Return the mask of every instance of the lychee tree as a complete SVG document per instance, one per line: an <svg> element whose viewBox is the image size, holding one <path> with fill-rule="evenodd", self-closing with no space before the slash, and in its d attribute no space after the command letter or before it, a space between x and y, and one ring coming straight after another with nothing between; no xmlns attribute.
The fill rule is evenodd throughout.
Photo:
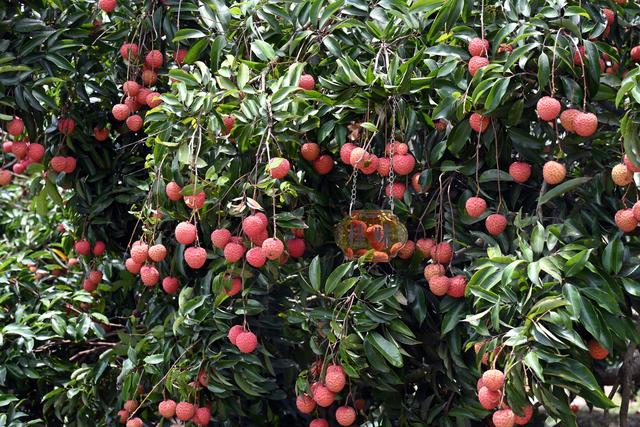
<svg viewBox="0 0 640 427"><path fill-rule="evenodd" d="M4 25L0 51L2 137L0 275L0 403L9 424L126 425L351 425L577 425L572 400L582 396L590 407L615 408L603 386L621 392L620 425L626 425L629 399L636 392L639 277L638 204L640 71L640 7L633 2L397 1L224 2L219 0L59 1L0 5Z"/></svg>

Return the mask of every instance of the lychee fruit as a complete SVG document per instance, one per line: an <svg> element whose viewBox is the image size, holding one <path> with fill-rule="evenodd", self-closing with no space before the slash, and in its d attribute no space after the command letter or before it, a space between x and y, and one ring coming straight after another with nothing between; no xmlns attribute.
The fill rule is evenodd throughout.
<svg viewBox="0 0 640 427"><path fill-rule="evenodd" d="M143 265L140 270L140 275L142 283L146 286L154 286L158 283L159 279L159 273L157 269L153 266L147 265Z"/></svg>
<svg viewBox="0 0 640 427"><path fill-rule="evenodd" d="M154 69L161 67L163 63L163 55L161 51L157 50L152 50L150 51L149 51L145 58L145 63L149 68Z"/></svg>
<svg viewBox="0 0 640 427"><path fill-rule="evenodd" d="M556 119L560 113L561 105L559 101L549 96L543 96L537 103L536 110L540 118L544 121L551 121Z"/></svg>
<svg viewBox="0 0 640 427"><path fill-rule="evenodd" d="M132 274L137 275L140 271L142 264L138 263L132 258L128 258L125 262L125 266L128 271Z"/></svg>
<svg viewBox="0 0 640 427"><path fill-rule="evenodd" d="M231 234L229 230L225 228L215 229L211 234L211 238L212 244L216 247L220 249L224 249L224 248L229 242L231 238Z"/></svg>
<svg viewBox="0 0 640 427"><path fill-rule="evenodd" d="M303 158L308 161L312 162L318 158L320 154L320 146L316 143L311 142L307 142L302 145L300 151Z"/></svg>
<svg viewBox="0 0 640 427"><path fill-rule="evenodd" d="M187 265L193 269L198 269L202 267L206 262L207 254L205 249L201 247L188 247L184 252L184 258Z"/></svg>
<svg viewBox="0 0 640 427"><path fill-rule="evenodd" d="M103 11L106 13L110 13L111 12L115 9L117 5L117 1L115 0L99 0L98 3L98 7Z"/></svg>
<svg viewBox="0 0 640 427"><path fill-rule="evenodd" d="M630 158L626 155L624 155L623 160L624 164L631 173L636 173L640 172L640 167L634 165Z"/></svg>
<svg viewBox="0 0 640 427"><path fill-rule="evenodd" d="M259 268L263 266L266 262L266 257L262 251L262 248L257 246L250 249L246 252L246 259L249 264L255 268Z"/></svg>
<svg viewBox="0 0 640 427"><path fill-rule="evenodd" d="M239 334L244 332L244 328L240 325L234 325L229 329L228 334L227 336L231 343L235 345L236 344L236 340Z"/></svg>
<svg viewBox="0 0 640 427"><path fill-rule="evenodd" d="M277 179L282 179L287 176L290 169L290 164L288 160L283 158L275 157L270 160L268 167L269 172L271 177Z"/></svg>
<svg viewBox="0 0 640 427"><path fill-rule="evenodd" d="M162 283L162 287L164 291L168 294L172 295L176 293L179 287L179 282L177 278L172 276L168 276L163 279Z"/></svg>
<svg viewBox="0 0 640 427"><path fill-rule="evenodd" d="M416 248L421 252L423 257L426 259L430 259L431 257L431 251L433 247L434 247L436 243L433 239L425 238L420 238L416 243Z"/></svg>
<svg viewBox="0 0 640 427"><path fill-rule="evenodd" d="M143 421L138 417L134 417L136 418L129 419L126 424L126 427L143 427L144 425ZM99 1L103 1L105 0L101 0Z"/></svg>
<svg viewBox="0 0 640 427"><path fill-rule="evenodd" d="M141 264L147 261L148 253L148 245L141 241L137 241L132 244L130 251L131 257L136 263Z"/></svg>
<svg viewBox="0 0 640 427"><path fill-rule="evenodd" d="M368 154L366 150L360 147L354 147L351 151L349 160L349 164L355 168L360 168L363 166Z"/></svg>
<svg viewBox="0 0 640 427"><path fill-rule="evenodd" d="M103 277L103 273L102 272L97 270L94 270L90 272L88 276L89 280L97 284L98 284L102 281Z"/></svg>
<svg viewBox="0 0 640 427"><path fill-rule="evenodd" d="M560 115L560 120L561 124L566 131L571 133L575 132L574 122L577 115L581 114L580 110L574 109L568 109L563 111Z"/></svg>
<svg viewBox="0 0 640 427"><path fill-rule="evenodd" d="M226 260L231 263L234 263L240 260L244 256L245 250L244 246L242 244L231 241L224 248L224 255Z"/></svg>
<svg viewBox="0 0 640 427"><path fill-rule="evenodd" d="M512 178L514 182L520 183L524 183L530 178L531 174L531 165L525 162L516 161L510 164L509 169L509 174Z"/></svg>
<svg viewBox="0 0 640 427"><path fill-rule="evenodd" d="M377 171L379 161L377 156L373 154L367 153L362 164L359 168L365 175L370 175Z"/></svg>
<svg viewBox="0 0 640 427"><path fill-rule="evenodd" d="M345 143L340 149L340 158L343 163L349 165L351 164L350 161L351 152L357 147L355 144L351 143Z"/></svg>
<svg viewBox="0 0 640 427"><path fill-rule="evenodd" d="M230 283L230 288L227 288L227 284L225 282L225 287L224 291L227 296L233 296L239 293L242 289L242 280L238 277L233 277L225 276L225 281Z"/></svg>
<svg viewBox="0 0 640 427"><path fill-rule="evenodd" d="M53 170L58 173L63 172L66 166L66 164L67 158L63 156L54 156L50 161L50 165Z"/></svg>
<svg viewBox="0 0 640 427"><path fill-rule="evenodd" d="M97 289L98 285L99 284L92 281L89 279L85 279L83 282L83 289L88 292L93 292Z"/></svg>
<svg viewBox="0 0 640 427"><path fill-rule="evenodd" d="M492 410L499 406L501 398L501 393L498 391L493 391L489 390L486 386L482 386L478 392L478 399L482 407L487 410Z"/></svg>
<svg viewBox="0 0 640 427"><path fill-rule="evenodd" d="M485 226L490 235L496 236L500 235L507 227L507 220L505 216L501 214L492 214L487 217L485 221Z"/></svg>
<svg viewBox="0 0 640 427"><path fill-rule="evenodd" d="M249 215L243 219L242 224L242 231L251 239L259 236L266 228L266 226L260 218L254 215Z"/></svg>
<svg viewBox="0 0 640 427"><path fill-rule="evenodd" d="M157 244L150 247L149 246L148 253L148 258L155 262L159 262L163 261L166 256L167 252L166 247L161 244Z"/></svg>
<svg viewBox="0 0 640 427"><path fill-rule="evenodd" d="M145 69L141 75L141 77L142 81L148 86L154 86L157 81L158 76L156 72L150 69ZM145 97L145 101L146 103L146 99Z"/></svg>
<svg viewBox="0 0 640 427"><path fill-rule="evenodd" d="M109 129L107 128L97 128L97 127L93 129L93 133L96 140L102 142L109 138Z"/></svg>
<svg viewBox="0 0 640 427"><path fill-rule="evenodd" d="M309 395L305 393L296 397L296 406L299 411L304 414L310 414L316 407L316 403Z"/></svg>
<svg viewBox="0 0 640 427"><path fill-rule="evenodd" d="M476 132L480 133L484 133L487 129L490 123L490 117L484 116L475 112L470 115L469 120L470 127Z"/></svg>
<svg viewBox="0 0 640 427"><path fill-rule="evenodd" d="M488 40L480 38L474 38L469 42L468 49L471 56L487 56L490 44Z"/></svg>
<svg viewBox="0 0 640 427"><path fill-rule="evenodd" d="M27 149L27 156L31 161L36 163L40 162L42 158L43 158L45 153L45 149L41 144L37 143L30 143Z"/></svg>
<svg viewBox="0 0 640 427"><path fill-rule="evenodd" d="M136 114L128 117L125 122L128 129L132 131L133 132L137 132L141 129L143 124L143 120L141 116Z"/></svg>
<svg viewBox="0 0 640 427"><path fill-rule="evenodd" d="M621 163L614 166L611 172L611 176L614 183L619 186L626 186L633 182L633 173L631 173L625 164Z"/></svg>
<svg viewBox="0 0 640 427"><path fill-rule="evenodd" d="M7 170L2 169L1 171L0 169L0 186L8 185L11 182L12 178L11 172Z"/></svg>
<svg viewBox="0 0 640 427"><path fill-rule="evenodd" d="M327 367L325 375L325 385L331 392L338 393L342 391L345 386L346 382L346 377L344 371L342 367L338 365L332 364Z"/></svg>
<svg viewBox="0 0 640 427"><path fill-rule="evenodd" d="M324 419L320 418L316 418L310 422L309 427L329 427L329 423Z"/></svg>
<svg viewBox="0 0 640 427"><path fill-rule="evenodd" d="M125 104L117 104L112 107L112 114L116 120L123 121L129 116L130 112L130 107Z"/></svg>
<svg viewBox="0 0 640 427"><path fill-rule="evenodd" d="M426 192L429 188L429 184L421 185L420 181L422 174L421 172L416 172L411 178L411 185L414 191L417 193L421 194Z"/></svg>
<svg viewBox="0 0 640 427"><path fill-rule="evenodd" d="M83 240L76 241L74 244L74 250L77 254L82 255L89 255L91 252L91 246L89 241L85 239L81 239Z"/></svg>
<svg viewBox="0 0 640 427"><path fill-rule="evenodd" d="M485 211L487 207L487 203L483 198L479 197L470 197L465 204L465 208L469 216L476 218L481 216Z"/></svg>
<svg viewBox="0 0 640 427"><path fill-rule="evenodd" d="M495 426L496 427L513 427L515 422L515 418L514 414L511 409L501 409L495 412L492 417L492 420Z"/></svg>
<svg viewBox="0 0 640 427"><path fill-rule="evenodd" d="M69 174L73 172L76 168L77 162L75 158L73 157L67 156L65 159L65 166L63 171L67 174Z"/></svg>
<svg viewBox="0 0 640 427"><path fill-rule="evenodd" d="M128 400L124 402L123 407L126 410L130 413L132 413L137 410L138 406L139 408L139 403L135 400Z"/></svg>
<svg viewBox="0 0 640 427"><path fill-rule="evenodd" d="M408 154L398 154L393 156L392 162L393 168L396 173L401 176L408 175L414 169L415 165L415 159L412 155Z"/></svg>
<svg viewBox="0 0 640 427"><path fill-rule="evenodd" d="M169 419L174 417L175 416L176 408L176 402L170 399L166 400L164 400L159 403L158 407L158 411L163 418Z"/></svg>
<svg viewBox="0 0 640 427"><path fill-rule="evenodd" d="M356 412L354 408L349 406L342 406L337 408L335 415L336 420L340 426L351 426L355 422L356 418Z"/></svg>
<svg viewBox="0 0 640 427"><path fill-rule="evenodd" d="M195 225L189 222L183 221L176 226L175 233L176 240L181 244L186 245L192 244L196 240L197 234L197 230Z"/></svg>
<svg viewBox="0 0 640 427"><path fill-rule="evenodd" d="M457 275L450 279L449 287L446 294L454 298L459 298L464 297L465 292L466 288L466 277L463 275Z"/></svg>
<svg viewBox="0 0 640 427"><path fill-rule="evenodd" d="M636 220L639 221L640 221L640 201L637 201L633 206L632 211Z"/></svg>
<svg viewBox="0 0 640 427"><path fill-rule="evenodd" d="M256 335L248 331L244 331L237 335L235 340L235 344L239 351L243 353L251 353L256 349L257 345L257 339Z"/></svg>
<svg viewBox="0 0 640 427"><path fill-rule="evenodd" d="M324 154L318 157L317 159L313 161L313 167L316 172L320 175L327 175L332 169L334 165L333 158L329 155Z"/></svg>
<svg viewBox="0 0 640 427"><path fill-rule="evenodd" d="M154 108L162 104L163 102L161 98L161 94L158 92L149 92L144 99L147 106L151 107L149 108Z"/></svg>
<svg viewBox="0 0 640 427"><path fill-rule="evenodd" d="M315 80L313 76L309 74L302 74L300 77L298 84L299 87L304 90L313 90L315 87Z"/></svg>
<svg viewBox="0 0 640 427"><path fill-rule="evenodd" d="M398 182L388 184L385 188L385 193L387 197L392 197L396 199L402 200L406 191L406 185L402 183Z"/></svg>
<svg viewBox="0 0 640 427"><path fill-rule="evenodd" d="M266 258L273 260L278 259L282 254L284 250L284 246L283 242L279 239L275 237L264 240L262 247L262 251Z"/></svg>
<svg viewBox="0 0 640 427"><path fill-rule="evenodd" d="M450 285L450 279L443 275L437 276L431 278L428 282L430 291L437 296L442 296L446 295L449 289Z"/></svg>
<svg viewBox="0 0 640 427"><path fill-rule="evenodd" d="M587 113L580 112L574 119L574 125L575 133L583 137L588 137L592 135L596 132L598 123L598 119L596 115L592 113Z"/></svg>
<svg viewBox="0 0 640 427"><path fill-rule="evenodd" d="M139 49L136 43L124 43L120 49L120 53L122 57L126 60L130 60L138 57Z"/></svg>
<svg viewBox="0 0 640 427"><path fill-rule="evenodd" d="M546 183L551 185L555 185L561 183L565 179L567 171L564 165L558 162L554 161L547 161L543 167L543 178Z"/></svg>
<svg viewBox="0 0 640 427"><path fill-rule="evenodd" d="M292 239L288 239L286 242L288 252L291 257L298 258L303 256L305 251L305 240L301 238L296 238Z"/></svg>
<svg viewBox="0 0 640 427"><path fill-rule="evenodd" d="M590 340L587 345L589 352L593 359L598 360L603 360L607 357L609 353L607 349L602 346L595 340Z"/></svg>
<svg viewBox="0 0 640 427"><path fill-rule="evenodd" d="M471 75L471 76L475 76L478 70L486 66L490 63L488 59L484 57L480 56L474 56L469 60L468 65L468 70Z"/></svg>
<svg viewBox="0 0 640 427"><path fill-rule="evenodd" d="M312 389L313 397L314 401L320 406L325 408L330 406L334 403L335 399L335 394L325 386L319 383Z"/></svg>
<svg viewBox="0 0 640 427"><path fill-rule="evenodd" d="M182 65L187 54L188 54L188 50L180 48L175 51L174 56L173 56L175 61L178 65Z"/></svg>
<svg viewBox="0 0 640 427"><path fill-rule="evenodd" d="M28 149L28 145L23 141L14 141L12 144L11 151L17 159L23 159L27 154Z"/></svg>
<svg viewBox="0 0 640 427"><path fill-rule="evenodd" d="M211 419L211 410L207 407L198 407L192 419L193 423L198 426L206 426L210 423Z"/></svg>
<svg viewBox="0 0 640 427"><path fill-rule="evenodd" d="M453 257L453 249L451 245L447 242L441 242L432 248L431 252L431 256L434 261L440 264L446 264L450 262Z"/></svg>
<svg viewBox="0 0 640 427"><path fill-rule="evenodd" d="M632 61L636 62L640 62L640 45L637 45L631 49L630 56Z"/></svg>
<svg viewBox="0 0 640 427"><path fill-rule="evenodd" d="M165 192L168 198L173 201L177 201L181 199L182 199L182 188L174 181L172 181L167 184L165 188Z"/></svg>
<svg viewBox="0 0 640 427"><path fill-rule="evenodd" d="M59 118L58 121L57 127L58 131L64 135L68 135L72 133L74 131L75 127L75 121L71 118Z"/></svg>
<svg viewBox="0 0 640 427"><path fill-rule="evenodd" d="M13 136L19 136L24 131L25 127L23 120L19 117L14 115L13 119L8 122L6 126L6 129L9 134Z"/></svg>
<svg viewBox="0 0 640 427"><path fill-rule="evenodd" d="M122 424L126 424L127 421L129 417L129 412L123 409L119 411L118 411L117 415L119 418L119 422Z"/></svg>
<svg viewBox="0 0 640 427"><path fill-rule="evenodd" d="M175 414L178 419L182 421L187 421L192 419L196 412L196 408L193 404L186 402L181 402L176 405Z"/></svg>
<svg viewBox="0 0 640 427"><path fill-rule="evenodd" d="M424 269L423 274L428 283L432 278L436 277L445 275L445 269L443 265L441 264L428 264Z"/></svg>
<svg viewBox="0 0 640 427"><path fill-rule="evenodd" d="M533 415L533 405L529 405L524 408L523 414L525 415L521 416L520 416L514 413L514 421L516 425L525 425L532 419Z"/></svg>
<svg viewBox="0 0 640 427"><path fill-rule="evenodd" d="M492 391L496 391L500 390L503 386L505 381L505 376L503 372L497 369L491 369L484 372L482 376L484 386L488 388L488 389Z"/></svg>
<svg viewBox="0 0 640 427"><path fill-rule="evenodd" d="M401 259L411 259L415 251L415 244L412 240L407 240L407 241L400 249L397 254L397 256Z"/></svg>
<svg viewBox="0 0 640 427"><path fill-rule="evenodd" d="M206 196L204 191L200 191L200 192L194 195L184 195L183 198L185 205L191 209L201 209L204 205Z"/></svg>

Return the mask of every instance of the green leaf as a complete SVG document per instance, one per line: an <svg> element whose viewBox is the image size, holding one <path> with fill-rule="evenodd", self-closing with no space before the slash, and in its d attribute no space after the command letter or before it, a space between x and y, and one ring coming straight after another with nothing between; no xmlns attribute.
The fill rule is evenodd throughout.
<svg viewBox="0 0 640 427"><path fill-rule="evenodd" d="M207 35L201 31L194 29L181 29L174 34L173 41L174 43L182 40L189 39L193 39L202 38Z"/></svg>
<svg viewBox="0 0 640 427"><path fill-rule="evenodd" d="M348 262L338 267L333 271L331 273L328 277L325 284L325 292L328 294L332 293L344 276L353 266L353 262Z"/></svg>
<svg viewBox="0 0 640 427"><path fill-rule="evenodd" d="M538 83L540 90L543 90L549 82L550 72L550 68L549 59L546 53L542 52L538 59Z"/></svg>
<svg viewBox="0 0 640 427"><path fill-rule="evenodd" d="M540 207L545 204L554 198L562 195L565 193L585 184L591 180L591 177L580 177L571 179L560 184L550 190L540 197L539 202Z"/></svg>
<svg viewBox="0 0 640 427"><path fill-rule="evenodd" d="M393 343L385 338L377 332L373 331L368 334L366 340L393 366L398 367L402 367L403 363L402 356L398 347Z"/></svg>
<svg viewBox="0 0 640 427"><path fill-rule="evenodd" d="M147 364L153 365L162 363L164 360L164 356L161 354L153 354L155 355L151 355L144 358L144 362Z"/></svg>
<svg viewBox="0 0 640 427"><path fill-rule="evenodd" d="M321 286L321 267L320 263L319 256L315 256L311 262L309 268L309 277L311 285L314 290L319 291Z"/></svg>
<svg viewBox="0 0 640 427"><path fill-rule="evenodd" d="M485 115L491 112L500 106L502 100L507 91L511 78L500 78L497 83L494 83L485 101Z"/></svg>
<svg viewBox="0 0 640 427"><path fill-rule="evenodd" d="M615 274L619 273L622 267L623 262L624 250L624 246L617 236L605 247L602 257L602 262L605 269L608 273Z"/></svg>
<svg viewBox="0 0 640 427"><path fill-rule="evenodd" d="M254 54L259 58L264 61L269 61L273 60L276 56L275 50L272 45L262 40L256 40L251 43L251 49Z"/></svg>

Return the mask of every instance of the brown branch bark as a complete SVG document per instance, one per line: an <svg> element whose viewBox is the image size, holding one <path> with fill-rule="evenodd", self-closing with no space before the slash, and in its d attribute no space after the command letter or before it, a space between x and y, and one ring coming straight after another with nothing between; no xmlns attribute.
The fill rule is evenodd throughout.
<svg viewBox="0 0 640 427"><path fill-rule="evenodd" d="M632 364L637 345L631 341L625 353L623 363L621 370L622 377L621 382L622 387L621 394L621 402L619 414L620 427L629 427L628 418L629 402L632 394L633 378L633 368Z"/></svg>

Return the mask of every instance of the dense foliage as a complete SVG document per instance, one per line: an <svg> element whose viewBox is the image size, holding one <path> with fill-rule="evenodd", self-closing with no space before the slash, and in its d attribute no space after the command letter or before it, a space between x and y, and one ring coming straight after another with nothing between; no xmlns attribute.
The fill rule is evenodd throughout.
<svg viewBox="0 0 640 427"><path fill-rule="evenodd" d="M0 114L3 143L0 203L0 425L162 425L163 401L195 403L189 423L226 426L298 426L317 418L347 426L354 407L358 426L505 426L534 407L531 425L577 425L571 403L577 395L599 409L615 407L602 388L609 384L622 393L621 423L625 422L633 384L640 282L638 176L640 159L640 7L632 1L547 1L391 0L374 3L357 0L268 1L174 0L29 1L0 3ZM397 248L376 246L374 224L366 229L371 250L356 251L335 236L336 225L358 210L373 211L374 221L392 214L407 230L391 237ZM336 364L346 373L346 385L334 387ZM506 375L504 386L490 386L496 370ZM482 408L483 393L497 393L497 401Z"/></svg>

